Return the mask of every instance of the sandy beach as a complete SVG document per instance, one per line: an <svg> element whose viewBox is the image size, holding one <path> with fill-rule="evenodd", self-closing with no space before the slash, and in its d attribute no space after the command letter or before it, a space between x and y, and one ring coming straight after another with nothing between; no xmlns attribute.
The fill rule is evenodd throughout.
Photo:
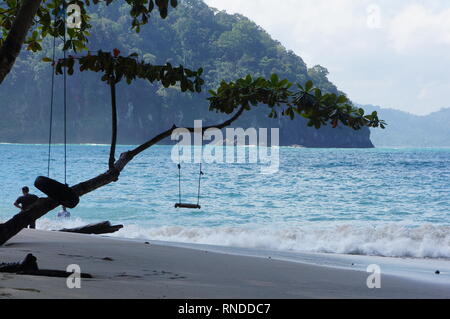
<svg viewBox="0 0 450 319"><path fill-rule="evenodd" d="M82 280L80 289L68 289L64 278L53 278L0 273L0 298L224 298L228 299L237 298L450 298L450 285L419 281L394 276L382 275L382 289L368 289L366 283L369 274L361 271L332 268L265 258L249 257L149 243L94 236L34 230L25 230L0 249L1 262L14 262L22 260L26 254L31 253L37 257L40 268L65 270L69 264L78 264L83 272L91 274L94 278Z"/></svg>

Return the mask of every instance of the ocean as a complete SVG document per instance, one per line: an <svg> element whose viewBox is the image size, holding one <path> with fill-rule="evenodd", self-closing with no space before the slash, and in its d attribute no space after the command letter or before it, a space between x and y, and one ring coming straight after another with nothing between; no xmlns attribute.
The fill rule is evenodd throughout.
<svg viewBox="0 0 450 319"><path fill-rule="evenodd" d="M124 238L231 247L239 249L257 249L277 252L322 253L441 259L450 259L450 149L313 149L280 147L280 170L273 174L261 174L261 164L204 164L200 200L201 210L175 209L174 205L178 200L178 178L177 163L171 161L171 146L155 146L138 157L122 172L119 181L82 197L79 206L71 211L72 217L68 219L57 218L57 209L37 221L37 229L54 230L107 220L115 224L123 224L124 228L111 236ZM29 185L32 193L44 196L32 186L37 175L47 175L47 145L0 144L0 222L4 222L18 211L12 204L19 195L22 186ZM101 145L68 145L68 183L72 185L95 176L107 170L109 147ZM182 164L182 202L197 202L199 164ZM57 145L52 148L51 177L63 181L63 146ZM118 146L118 152L128 150L132 146Z"/></svg>

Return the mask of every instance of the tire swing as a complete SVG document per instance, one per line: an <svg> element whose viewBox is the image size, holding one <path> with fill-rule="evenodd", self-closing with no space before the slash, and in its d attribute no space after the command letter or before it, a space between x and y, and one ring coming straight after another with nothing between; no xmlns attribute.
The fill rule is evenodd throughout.
<svg viewBox="0 0 450 319"><path fill-rule="evenodd" d="M51 156L52 134L53 114L54 94L54 84L55 70L53 64L52 69L51 91L50 114L49 136L48 151L48 160L47 177L43 176L37 177L34 183L35 187L62 206L72 209L78 205L79 201L79 196L67 185L67 77L65 67L63 72L64 82L64 91L63 95L64 99L64 171L64 184L50 178L50 166ZM53 61L55 61L56 36L53 39ZM64 34L64 44L66 41L66 34ZM66 52L64 49L64 59L66 59ZM64 21L66 21L65 16L64 12Z"/></svg>

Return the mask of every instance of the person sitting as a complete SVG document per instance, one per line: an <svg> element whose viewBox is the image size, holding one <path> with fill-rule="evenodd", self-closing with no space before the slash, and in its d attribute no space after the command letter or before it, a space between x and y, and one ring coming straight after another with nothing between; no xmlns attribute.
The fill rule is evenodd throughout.
<svg viewBox="0 0 450 319"><path fill-rule="evenodd" d="M68 212L65 206L62 206L62 209L59 213L58 211L57 217L62 218L70 218L71 215L69 211Z"/></svg>
<svg viewBox="0 0 450 319"><path fill-rule="evenodd" d="M20 211L22 212L26 211L29 208L39 199L38 196L29 193L29 188L25 185L22 189L23 196L21 196L14 202L14 206L22 210ZM34 219L30 224L29 227L31 229L36 229L36 224Z"/></svg>

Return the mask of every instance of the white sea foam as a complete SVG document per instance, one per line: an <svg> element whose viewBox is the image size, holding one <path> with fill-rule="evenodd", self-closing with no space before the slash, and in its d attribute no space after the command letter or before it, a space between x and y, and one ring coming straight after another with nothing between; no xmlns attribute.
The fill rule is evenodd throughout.
<svg viewBox="0 0 450 319"><path fill-rule="evenodd" d="M59 230L63 228L73 228L83 226L89 224L89 222L85 222L80 218L61 218L53 219L44 217L44 218L39 219L37 222L37 228L43 230Z"/></svg>
<svg viewBox="0 0 450 319"><path fill-rule="evenodd" d="M150 227L134 224L125 225L123 229L112 236L128 238L225 246L300 252L312 252L401 257L434 258L450 258L450 226L426 225L415 227L408 227L404 225L392 223L374 227L365 225L354 225L350 224L321 227L275 228L261 227L254 228L236 227L184 227L180 226ZM87 224L80 219L54 220L45 218L38 223L38 228L52 230L67 227L75 227Z"/></svg>

